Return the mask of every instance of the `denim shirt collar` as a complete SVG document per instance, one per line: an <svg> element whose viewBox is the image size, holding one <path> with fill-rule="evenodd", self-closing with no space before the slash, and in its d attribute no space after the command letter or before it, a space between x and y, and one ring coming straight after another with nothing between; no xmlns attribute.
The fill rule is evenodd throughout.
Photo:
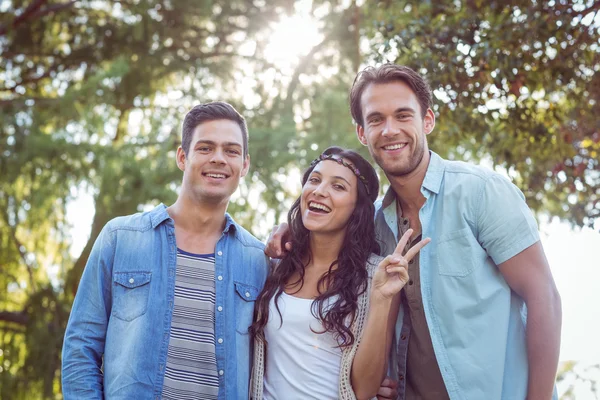
<svg viewBox="0 0 600 400"><path fill-rule="evenodd" d="M167 220L171 220L171 218L167 211L167 206L162 203L149 212L152 229L154 229L162 223ZM228 233L231 228L233 233L239 231L238 225L237 224L230 215L229 213L225 213L225 217L226 221L223 233Z"/></svg>

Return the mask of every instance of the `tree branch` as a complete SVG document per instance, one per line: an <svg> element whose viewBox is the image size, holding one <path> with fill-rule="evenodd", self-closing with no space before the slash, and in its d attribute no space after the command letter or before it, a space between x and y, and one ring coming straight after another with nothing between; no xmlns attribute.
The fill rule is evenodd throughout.
<svg viewBox="0 0 600 400"><path fill-rule="evenodd" d="M14 323L21 325L25 325L28 323L29 319L27 313L23 311L17 312L4 311L0 311L0 321L2 321Z"/></svg>
<svg viewBox="0 0 600 400"><path fill-rule="evenodd" d="M31 289L35 291L36 290L36 286L31 263L27 259L27 251L22 249L25 249L25 247L17 237L16 234L16 228L9 223L9 219L7 211L5 207L2 207L2 212L1 214L6 224L10 231L11 238L21 257L21 258L25 265L28 273Z"/></svg>
<svg viewBox="0 0 600 400"><path fill-rule="evenodd" d="M72 7L77 1L71 1L67 3L61 3L52 5L47 7L43 9L40 9L42 5L49 0L37 0L30 4L27 8L22 14L14 18L13 22L9 26L14 29L14 28L30 19L42 17L49 14L60 11L64 9ZM9 28L5 26L0 26L0 35L3 35L7 33Z"/></svg>

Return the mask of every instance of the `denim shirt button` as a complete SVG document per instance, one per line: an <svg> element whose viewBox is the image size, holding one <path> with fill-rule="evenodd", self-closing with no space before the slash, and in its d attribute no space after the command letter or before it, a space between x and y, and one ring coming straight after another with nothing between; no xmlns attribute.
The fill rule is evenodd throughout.
<svg viewBox="0 0 600 400"><path fill-rule="evenodd" d="M132 278L130 278L129 281L130 284L133 284L134 283L134 279Z"/></svg>
<svg viewBox="0 0 600 400"><path fill-rule="evenodd" d="M223 277L219 275L217 278L220 282L221 281L223 280Z"/></svg>
<svg viewBox="0 0 600 400"><path fill-rule="evenodd" d="M222 376L224 375L224 371L223 370L219 370L219 375Z"/></svg>
<svg viewBox="0 0 600 400"><path fill-rule="evenodd" d="M250 297L250 293L249 292L245 292L245 296L248 297Z"/></svg>
<svg viewBox="0 0 600 400"><path fill-rule="evenodd" d="M222 254L222 251L218 251L217 254L217 255L222 256L223 252Z"/></svg>
<svg viewBox="0 0 600 400"><path fill-rule="evenodd" d="M222 306L218 306L217 309L220 313L223 309Z"/></svg>
<svg viewBox="0 0 600 400"><path fill-rule="evenodd" d="M223 343L223 339L221 338L219 338L218 341L219 344L222 344Z"/></svg>

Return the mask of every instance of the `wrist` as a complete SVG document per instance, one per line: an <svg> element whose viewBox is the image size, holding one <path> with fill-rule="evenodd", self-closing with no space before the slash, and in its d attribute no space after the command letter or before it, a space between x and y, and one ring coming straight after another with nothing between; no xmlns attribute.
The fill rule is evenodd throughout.
<svg viewBox="0 0 600 400"><path fill-rule="evenodd" d="M393 303L393 297L395 296L387 296L381 293L376 290L375 290L371 293L370 298L370 303L372 306L385 307L391 307L392 301Z"/></svg>

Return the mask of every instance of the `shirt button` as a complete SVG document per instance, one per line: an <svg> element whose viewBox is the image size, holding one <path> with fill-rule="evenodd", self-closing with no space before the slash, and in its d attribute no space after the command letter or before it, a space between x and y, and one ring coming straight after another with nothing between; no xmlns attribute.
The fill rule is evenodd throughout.
<svg viewBox="0 0 600 400"><path fill-rule="evenodd" d="M249 292L245 292L245 296L249 298L250 297L250 293Z"/></svg>
<svg viewBox="0 0 600 400"><path fill-rule="evenodd" d="M404 376L403 375L399 375L399 380L402 381L404 380Z"/></svg>
<svg viewBox="0 0 600 400"><path fill-rule="evenodd" d="M408 219L404 219L403 221L403 225L407 225L408 223Z"/></svg>
<svg viewBox="0 0 600 400"><path fill-rule="evenodd" d="M220 282L221 281L223 280L223 277L219 275L217 278Z"/></svg>
<svg viewBox="0 0 600 400"><path fill-rule="evenodd" d="M218 256L222 256L222 251L218 251L217 254Z"/></svg>
<svg viewBox="0 0 600 400"><path fill-rule="evenodd" d="M130 278L129 281L130 284L133 284L134 283L134 279L132 278Z"/></svg>
<svg viewBox="0 0 600 400"><path fill-rule="evenodd" d="M406 340L406 335L401 335L401 340Z"/></svg>
<svg viewBox="0 0 600 400"><path fill-rule="evenodd" d="M411 259L409 262L409 264L413 264L414 263L414 259Z"/></svg>
<svg viewBox="0 0 600 400"><path fill-rule="evenodd" d="M413 285L414 281L413 283L413 280L409 280L409 285Z"/></svg>
<svg viewBox="0 0 600 400"><path fill-rule="evenodd" d="M218 306L217 309L219 312L223 310L222 306Z"/></svg>
<svg viewBox="0 0 600 400"><path fill-rule="evenodd" d="M219 344L223 343L223 339L221 338L219 338L218 341Z"/></svg>
<svg viewBox="0 0 600 400"><path fill-rule="evenodd" d="M219 375L222 376L224 375L224 371L223 370L219 370Z"/></svg>

